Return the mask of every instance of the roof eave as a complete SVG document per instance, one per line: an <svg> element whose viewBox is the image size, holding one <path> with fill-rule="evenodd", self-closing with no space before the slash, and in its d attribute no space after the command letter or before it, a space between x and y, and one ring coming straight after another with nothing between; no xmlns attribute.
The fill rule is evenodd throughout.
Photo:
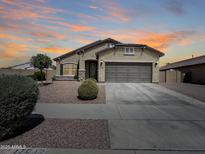
<svg viewBox="0 0 205 154"><path fill-rule="evenodd" d="M152 50L156 53L161 57L165 55L164 53L158 50L146 45L146 47Z"/></svg>
<svg viewBox="0 0 205 154"><path fill-rule="evenodd" d="M102 43L108 42L119 43L119 44L122 43L118 41L111 38L106 38L108 39L100 40L96 41L84 46L77 49L64 54L64 55L59 56L53 59L55 61L61 60L62 59L68 56L73 53L77 53L75 52L82 50L86 50Z"/></svg>

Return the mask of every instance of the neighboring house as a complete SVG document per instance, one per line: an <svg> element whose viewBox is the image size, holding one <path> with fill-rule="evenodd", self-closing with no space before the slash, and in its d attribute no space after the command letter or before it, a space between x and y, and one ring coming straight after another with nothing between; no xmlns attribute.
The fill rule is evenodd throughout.
<svg viewBox="0 0 205 154"><path fill-rule="evenodd" d="M12 66L11 66L6 69L17 69L30 70L36 70L38 69L34 68L32 64L30 63L32 62L27 62L25 63L24 63ZM44 69L47 70L54 70L51 68L47 68L49 69Z"/></svg>
<svg viewBox="0 0 205 154"><path fill-rule="evenodd" d="M78 70L79 79L95 78L99 82L159 82L159 58L165 54L157 50L146 45L140 44L126 44L122 43L110 38L104 40L100 40L89 44L77 49L55 58L54 59L56 62L56 70L57 78L72 78L77 75ZM79 66L79 69L76 68Z"/></svg>
<svg viewBox="0 0 205 154"><path fill-rule="evenodd" d="M20 64L13 66L12 66L5 68L0 68L0 75L22 75L24 76L33 75L35 71L36 72L40 71L39 70L39 69L33 67L31 63L29 62L21 64ZM56 74L56 71L51 68L48 68L47 70L46 68L44 72L46 73L46 80L51 81Z"/></svg>
<svg viewBox="0 0 205 154"><path fill-rule="evenodd" d="M176 82L181 82L192 83L205 84L205 55L201 56L173 63L167 64L167 65L160 68L160 82L167 82L171 83Z"/></svg>
<svg viewBox="0 0 205 154"><path fill-rule="evenodd" d="M29 69L33 70L34 68L31 63L32 62L28 62L24 63L12 66L8 67L8 69Z"/></svg>

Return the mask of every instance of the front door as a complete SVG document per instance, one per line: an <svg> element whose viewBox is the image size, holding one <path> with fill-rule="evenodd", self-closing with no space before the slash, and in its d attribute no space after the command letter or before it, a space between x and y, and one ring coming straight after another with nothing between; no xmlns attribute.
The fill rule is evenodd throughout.
<svg viewBox="0 0 205 154"><path fill-rule="evenodd" d="M97 80L97 62L90 62L89 65L89 78L92 78Z"/></svg>

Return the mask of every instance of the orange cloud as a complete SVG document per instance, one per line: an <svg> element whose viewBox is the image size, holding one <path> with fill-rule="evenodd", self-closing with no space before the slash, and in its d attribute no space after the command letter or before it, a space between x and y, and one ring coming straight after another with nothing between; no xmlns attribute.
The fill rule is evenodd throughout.
<svg viewBox="0 0 205 154"><path fill-rule="evenodd" d="M50 39L54 39L53 38L61 40L63 40L65 37L66 36L57 32L53 31L50 30L49 32L48 30L44 32L43 31L29 32L29 34L33 36L38 40L43 39L48 39L46 38Z"/></svg>
<svg viewBox="0 0 205 154"><path fill-rule="evenodd" d="M0 10L4 9L4 5L1 5L0 3Z"/></svg>
<svg viewBox="0 0 205 154"><path fill-rule="evenodd" d="M0 49L1 58L12 58L16 57L20 54L24 53L26 51L27 47L28 46L24 44L8 43L4 43L6 44L1 44Z"/></svg>
<svg viewBox="0 0 205 154"><path fill-rule="evenodd" d="M15 20L21 20L28 19L32 20L39 19L57 20L61 19L61 18L45 15L48 14L44 12L46 12L46 10L42 10L41 13L37 12L31 10L23 9L19 9L14 8L7 10L8 9L2 10L0 11L2 18L12 20L10 19Z"/></svg>
<svg viewBox="0 0 205 154"><path fill-rule="evenodd" d="M49 46L51 47L40 48L39 51L48 53L63 54L69 51L71 51L71 48L65 48L54 46Z"/></svg>
<svg viewBox="0 0 205 154"><path fill-rule="evenodd" d="M197 40L204 40L205 38L205 34L197 32L197 31L189 30L170 32L161 32L159 33L146 31L138 30L132 29L134 30L117 30L113 31L109 30L103 31L96 31L90 35L92 36L104 39L103 38L111 37L122 42L129 43L146 44L152 47L163 51L167 51L170 46L173 45L188 45Z"/></svg>
<svg viewBox="0 0 205 154"><path fill-rule="evenodd" d="M16 2L12 0L1 0L1 2L12 5L16 5Z"/></svg>
<svg viewBox="0 0 205 154"><path fill-rule="evenodd" d="M126 10L119 6L119 4L115 3L113 2L115 1L111 2L110 3L107 8L108 12L107 11L108 15L107 18L109 18L113 20L114 19L118 20L122 22L128 22L131 18L127 10Z"/></svg>
<svg viewBox="0 0 205 154"><path fill-rule="evenodd" d="M94 41L91 40L83 39L82 39L77 40L82 44L88 44Z"/></svg>
<svg viewBox="0 0 205 154"><path fill-rule="evenodd" d="M95 28L90 26L86 26L78 25L71 24L68 26L72 29L70 30L75 32L80 31L90 31L95 29Z"/></svg>
<svg viewBox="0 0 205 154"><path fill-rule="evenodd" d="M139 39L138 42L141 43L146 44L155 48L162 50L166 50L171 43L175 42L178 36L176 35L178 34L160 34L150 33L152 34L147 34L147 35Z"/></svg>
<svg viewBox="0 0 205 154"><path fill-rule="evenodd" d="M17 36L8 34L4 34L0 33L0 38L3 39L15 40L20 41L28 41L33 39L30 38L19 37Z"/></svg>
<svg viewBox="0 0 205 154"><path fill-rule="evenodd" d="M114 21L121 22L127 22L131 20L131 15L130 11L122 7L115 1L110 1L106 0L104 1L94 1L94 4L89 6L90 9L104 11L105 15L106 16L100 16L101 19Z"/></svg>
<svg viewBox="0 0 205 154"><path fill-rule="evenodd" d="M187 45L191 43L192 43L191 37L193 36L195 32L193 31L177 31L179 32L167 33L149 33L144 36L138 40L140 44L141 43L147 44L158 49L166 51L170 46L174 44L183 45Z"/></svg>
<svg viewBox="0 0 205 154"><path fill-rule="evenodd" d="M34 1L28 1L30 2L23 1L5 0L0 0L0 2L4 2L2 4L2 6L5 6L0 10L1 16L2 17L6 19L18 20L31 19L50 19L52 20L61 19L61 18L53 16L50 15L58 13L64 11L60 9L54 9L56 8L42 6L42 3L46 2L42 0ZM16 6L14 7L8 7L10 6Z"/></svg>
<svg viewBox="0 0 205 154"><path fill-rule="evenodd" d="M59 22L61 21L55 22L57 21L53 22L52 20L52 23L59 25L61 25L65 27L68 27L71 31L75 32L88 31L94 30L97 28L90 26L86 26L82 25L74 24L67 22Z"/></svg>

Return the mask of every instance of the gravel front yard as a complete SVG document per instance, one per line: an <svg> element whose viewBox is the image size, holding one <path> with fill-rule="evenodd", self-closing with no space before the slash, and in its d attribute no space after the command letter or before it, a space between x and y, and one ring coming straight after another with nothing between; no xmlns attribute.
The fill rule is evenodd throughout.
<svg viewBox="0 0 205 154"><path fill-rule="evenodd" d="M108 122L105 120L73 120L53 119L46 119L46 120L36 127L29 131L23 134L12 139L7 140L2 142L0 142L0 145L26 145L27 147L40 148L71 148L82 149L80 148L89 149L109 149L110 147L109 135L108 130Z"/></svg>
<svg viewBox="0 0 205 154"><path fill-rule="evenodd" d="M80 84L80 82L74 81L56 81L52 84L38 88L40 89L40 94L39 98L38 103L57 103L76 104L105 104L105 86L101 84L98 85L99 89L98 97L96 99L92 100L81 100L77 98L78 94L77 91Z"/></svg>

